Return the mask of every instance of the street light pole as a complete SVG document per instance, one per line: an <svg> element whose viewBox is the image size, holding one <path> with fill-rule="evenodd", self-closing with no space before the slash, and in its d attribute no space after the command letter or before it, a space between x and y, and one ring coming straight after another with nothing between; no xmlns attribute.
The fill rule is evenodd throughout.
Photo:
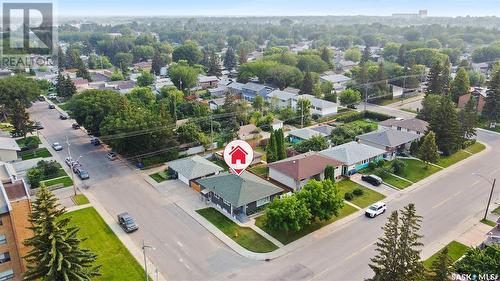
<svg viewBox="0 0 500 281"><path fill-rule="evenodd" d="M489 206L491 202L491 200L495 186L496 181L496 177L495 179L493 179L492 185L489 197L487 207L486 205L486 210L484 216L483 220L484 219L485 221L489 210Z"/></svg>
<svg viewBox="0 0 500 281"><path fill-rule="evenodd" d="M142 241L142 248L144 260L145 276L145 280L148 281L149 281L148 274L147 264L146 253L146 249L155 249L151 246L145 245L145 243L143 239Z"/></svg>
<svg viewBox="0 0 500 281"><path fill-rule="evenodd" d="M67 136L66 137L66 141L68 148L68 155L71 162L69 163L71 163L70 167L71 169L70 173L72 178L73 183L73 187L74 195L75 197L77 194L77 188L73 170L73 166L75 165L75 162L72 161L71 151L70 146L71 145Z"/></svg>

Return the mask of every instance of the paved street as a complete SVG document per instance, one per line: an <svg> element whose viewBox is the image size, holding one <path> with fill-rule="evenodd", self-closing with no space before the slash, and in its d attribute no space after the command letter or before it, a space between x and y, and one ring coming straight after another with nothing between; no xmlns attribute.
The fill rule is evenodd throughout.
<svg viewBox="0 0 500 281"><path fill-rule="evenodd" d="M34 119L42 121L45 129L40 132L50 142L70 140L73 157L83 156L80 161L89 171L91 179L85 182L88 189L106 208L111 215L127 210L137 219L141 229L130 235L138 246L143 239L157 249L149 253L154 263L159 265L161 272L170 280L346 280L358 281L372 275L367 263L374 253L373 243L381 234L381 228L387 215L372 219L359 217L332 233L324 236L317 234L315 242L278 259L268 262L258 262L241 257L228 248L165 197L145 182L141 175L119 161L110 162L105 157L106 150L90 145L89 137L79 130L71 130L71 120L59 121L57 112L48 110L46 104L38 102L29 110ZM410 192L401 192L400 196L388 203L389 211L401 208L411 202L415 203L418 211L424 218L423 226L424 242L427 246L424 250L424 256L430 255L438 242L447 241L461 223L482 216L489 192L489 184L470 173L479 172L489 177L500 177L500 167L497 162L500 157L500 135L480 131L478 135L480 141L488 144L488 151L444 171L428 180L418 183L416 188ZM391 108L367 105L368 109L389 113L399 117L410 117L411 113L401 112ZM63 151L56 153L56 158L62 159L67 156L67 146ZM498 188L494 198L498 198L500 193Z"/></svg>
<svg viewBox="0 0 500 281"><path fill-rule="evenodd" d="M381 106L369 103L367 103L366 106L366 110L382 113L390 115L396 117L404 118L408 118L415 117L415 114L408 112L403 111L387 106ZM365 104L366 103L362 102L360 104L355 107L359 110L361 110L365 109Z"/></svg>

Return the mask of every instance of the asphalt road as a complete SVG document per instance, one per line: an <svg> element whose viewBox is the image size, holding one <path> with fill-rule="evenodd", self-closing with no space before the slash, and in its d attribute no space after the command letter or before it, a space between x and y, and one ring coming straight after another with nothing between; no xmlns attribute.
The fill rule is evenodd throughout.
<svg viewBox="0 0 500 281"><path fill-rule="evenodd" d="M80 131L71 129L71 120L62 121L58 119L58 113L47 109L46 104L38 102L30 109L33 119L41 120L46 128L41 132L49 142L64 141L67 135L72 144L71 148L74 158L83 155L80 162L89 170L91 177L86 183L87 188L106 208L113 216L123 211L128 211L136 217L142 229L130 235L139 246L143 239L157 250L149 252L153 262L159 266L161 272L170 280L319 280L359 281L373 274L367 265L374 254L373 244L382 233L381 228L385 222L386 215L371 219L359 217L332 233L321 236L317 234L315 242L270 262L258 262L241 257L229 249L166 198L163 198L134 171L119 161L110 162L105 157L106 150L90 145L89 137ZM478 139L489 146L487 152L446 171L411 192L404 194L388 203L388 211L399 209L411 202L416 204L418 213L424 217L422 232L424 236L425 252L429 252L435 242L445 239L463 223L474 216L479 217L483 213L489 191L489 183L471 174L478 171L491 178L500 176L500 136L492 133L478 132ZM402 117L407 113L383 107L383 109ZM66 157L67 147L55 155L61 159ZM494 198L499 198L498 188Z"/></svg>

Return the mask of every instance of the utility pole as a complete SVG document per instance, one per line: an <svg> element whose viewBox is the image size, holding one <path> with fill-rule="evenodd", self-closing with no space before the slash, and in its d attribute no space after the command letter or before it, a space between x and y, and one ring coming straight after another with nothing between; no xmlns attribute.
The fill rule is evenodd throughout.
<svg viewBox="0 0 500 281"><path fill-rule="evenodd" d="M368 110L367 109L368 93L368 85L365 85L365 98L364 111Z"/></svg>
<svg viewBox="0 0 500 281"><path fill-rule="evenodd" d="M70 173L72 178L73 183L73 187L74 195L75 197L77 194L77 185L75 179L73 170L73 166L74 166L76 162L73 162L73 158L72 160L70 145L71 145L67 136L66 137L66 141L68 148L68 155L71 162L70 162L71 164L70 169L71 169Z"/></svg>
<svg viewBox="0 0 500 281"><path fill-rule="evenodd" d="M496 177L495 179L493 179L491 190L489 196L488 202L486 208L486 210L484 216L483 220L484 219L485 221L489 210L489 204L490 206L492 196L494 191L496 181Z"/></svg>
<svg viewBox="0 0 500 281"><path fill-rule="evenodd" d="M146 249L154 249L152 250L156 249L150 246L146 245L145 244L144 240L142 240L142 248L144 260L145 276L145 280L148 281L149 281L148 274L147 264L146 253Z"/></svg>
<svg viewBox="0 0 500 281"><path fill-rule="evenodd" d="M214 143L213 138L213 117L214 116L210 115L210 124L211 138L210 147L210 151L213 155L213 141Z"/></svg>
<svg viewBox="0 0 500 281"><path fill-rule="evenodd" d="M304 116L303 112L304 108L303 109L304 105L304 100L300 100L301 104L301 128L305 127L304 126Z"/></svg>

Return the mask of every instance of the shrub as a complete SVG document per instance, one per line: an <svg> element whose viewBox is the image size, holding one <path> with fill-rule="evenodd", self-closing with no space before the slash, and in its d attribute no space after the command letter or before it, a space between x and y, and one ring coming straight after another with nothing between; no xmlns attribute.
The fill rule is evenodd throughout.
<svg viewBox="0 0 500 281"><path fill-rule="evenodd" d="M373 172L377 175L383 178L384 177L388 176L391 172L392 174L392 169L384 167L380 167L378 168Z"/></svg>
<svg viewBox="0 0 500 281"><path fill-rule="evenodd" d="M43 180L43 171L40 169L35 167L28 170L27 175L28 180L31 185L31 188L38 188L40 185L40 181Z"/></svg>
<svg viewBox="0 0 500 281"><path fill-rule="evenodd" d="M407 166L407 164L401 160L397 159L395 159L391 164L391 169L392 167L393 171L395 174L400 176L404 174Z"/></svg>
<svg viewBox="0 0 500 281"><path fill-rule="evenodd" d="M348 192L344 194L344 199L348 201L351 201L354 197L352 193L350 192Z"/></svg>
<svg viewBox="0 0 500 281"><path fill-rule="evenodd" d="M373 171L374 170L376 169L377 165L375 162L370 162L368 166L368 169Z"/></svg>
<svg viewBox="0 0 500 281"><path fill-rule="evenodd" d="M30 150L35 149L39 147L39 144L37 139L32 137L28 137L25 142L25 147Z"/></svg>
<svg viewBox="0 0 500 281"><path fill-rule="evenodd" d="M341 122L350 122L362 119L363 117L363 113L361 112L353 111L349 111L351 112L343 113L341 116L337 117L336 121Z"/></svg>
<svg viewBox="0 0 500 281"><path fill-rule="evenodd" d="M470 140L466 140L462 145L462 149L464 149L476 143L476 140L474 139Z"/></svg>
<svg viewBox="0 0 500 281"><path fill-rule="evenodd" d="M365 111L363 112L364 118L380 121L384 121L388 119L392 118L392 116L386 114L370 111Z"/></svg>
<svg viewBox="0 0 500 281"><path fill-rule="evenodd" d="M44 178L45 179L47 179L53 177L57 175L60 169L60 165L55 160L49 161L42 160L37 163L37 168L41 171Z"/></svg>
<svg viewBox="0 0 500 281"><path fill-rule="evenodd" d="M364 193L365 192L361 189L359 188L357 188L353 190L353 195L358 196L362 196Z"/></svg>

